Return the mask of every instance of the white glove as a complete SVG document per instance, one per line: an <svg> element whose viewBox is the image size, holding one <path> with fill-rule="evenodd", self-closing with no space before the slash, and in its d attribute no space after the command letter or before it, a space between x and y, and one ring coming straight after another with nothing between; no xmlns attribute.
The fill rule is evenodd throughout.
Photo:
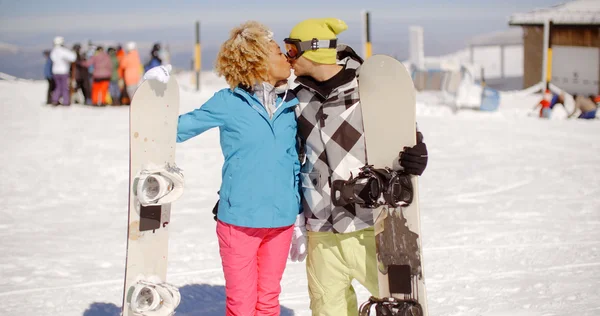
<svg viewBox="0 0 600 316"><path fill-rule="evenodd" d="M294 226L290 251L290 259L294 262L302 262L305 258L307 254L307 245L305 223L305 217L303 213L298 215Z"/></svg>
<svg viewBox="0 0 600 316"><path fill-rule="evenodd" d="M170 77L170 72L172 68L173 67L169 64L165 65L158 66L148 70L144 75L143 78L145 80L157 80L162 83L166 83L165 84L169 81Z"/></svg>

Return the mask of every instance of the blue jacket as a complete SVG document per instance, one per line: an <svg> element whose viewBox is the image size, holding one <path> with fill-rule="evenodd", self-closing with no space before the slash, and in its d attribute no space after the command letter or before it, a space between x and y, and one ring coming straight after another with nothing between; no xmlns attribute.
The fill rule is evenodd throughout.
<svg viewBox="0 0 600 316"><path fill-rule="evenodd" d="M300 166L296 143L297 122L294 109L298 102L294 95L289 95L271 118L259 100L244 89L236 88L235 90L225 89L219 91L199 108L179 116L177 138L178 143L185 141L214 127L219 127L221 147L224 157L218 216L219 220L237 226L259 228L282 227L292 225L300 211L299 178ZM281 104L282 99L280 95L277 99L277 104Z"/></svg>
<svg viewBox="0 0 600 316"><path fill-rule="evenodd" d="M46 79L51 79L53 78L52 67L52 60L49 58L47 58L44 68L44 75Z"/></svg>
<svg viewBox="0 0 600 316"><path fill-rule="evenodd" d="M153 68L161 65L161 62L156 58L152 58L144 67L144 71L146 72L151 69Z"/></svg>

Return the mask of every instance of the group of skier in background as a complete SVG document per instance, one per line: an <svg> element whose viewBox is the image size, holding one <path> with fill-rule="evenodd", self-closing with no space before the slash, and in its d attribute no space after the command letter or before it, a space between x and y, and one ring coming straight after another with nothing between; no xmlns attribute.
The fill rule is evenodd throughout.
<svg viewBox="0 0 600 316"><path fill-rule="evenodd" d="M68 105L72 102L95 106L118 105L129 105L134 92L141 81L142 74L150 69L168 62L168 53L156 42L151 49L149 61L142 65L136 42L127 42L124 47L120 44L107 47L100 45L96 45L90 42L85 49L78 43L73 44L72 48L66 47L64 37L58 36L53 39L53 48L43 52L46 59L44 70L44 75L49 84L45 103L55 105Z"/></svg>

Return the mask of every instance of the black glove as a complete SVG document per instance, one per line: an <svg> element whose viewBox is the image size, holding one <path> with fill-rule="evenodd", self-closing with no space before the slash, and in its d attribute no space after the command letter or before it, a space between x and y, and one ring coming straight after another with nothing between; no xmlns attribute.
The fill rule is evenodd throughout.
<svg viewBox="0 0 600 316"><path fill-rule="evenodd" d="M417 144L412 147L404 147L404 150L400 152L399 157L400 155L399 164L404 168L404 172L413 175L422 175L427 165L428 158L428 154L426 145L422 142L423 138L423 134L417 131Z"/></svg>
<svg viewBox="0 0 600 316"><path fill-rule="evenodd" d="M214 215L214 220L217 221L218 207L220 200L220 198L216 203L214 207L213 208L212 212ZM220 194L220 191L218 191L217 194Z"/></svg>
<svg viewBox="0 0 600 316"><path fill-rule="evenodd" d="M218 208L219 202L221 200L218 200L213 208L212 212L214 215L214 220L217 221Z"/></svg>

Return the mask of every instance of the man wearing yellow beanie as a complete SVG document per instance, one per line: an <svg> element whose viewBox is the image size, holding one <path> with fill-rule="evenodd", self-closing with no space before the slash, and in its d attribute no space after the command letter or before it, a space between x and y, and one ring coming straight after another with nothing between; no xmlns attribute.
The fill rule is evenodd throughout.
<svg viewBox="0 0 600 316"><path fill-rule="evenodd" d="M288 39L285 39L286 44L292 44L299 43L296 45L298 57L302 55L307 59L320 64L336 64L336 47L337 35L347 29L347 25L342 20L330 18L328 19L311 19L301 22L293 28Z"/></svg>
<svg viewBox="0 0 600 316"><path fill-rule="evenodd" d="M336 180L347 180L366 164L366 151L358 84L357 71L363 61L350 47L337 43L337 35L348 28L342 20L332 18L304 20L296 25L285 40L287 56L297 77L294 91L300 103L296 109L298 121L298 134L304 154L301 175L303 196L302 202L305 220L297 221L289 257L294 261L308 260L306 264L311 309L314 316L331 316L358 315L358 301L351 282L355 279L369 290L373 296L378 296L378 278L372 209L363 208L353 203L340 208L334 206L331 197L331 183ZM422 175L427 163L427 149L422 140L422 134L417 132L418 143L415 147L404 149L399 159L406 172L415 175Z"/></svg>

